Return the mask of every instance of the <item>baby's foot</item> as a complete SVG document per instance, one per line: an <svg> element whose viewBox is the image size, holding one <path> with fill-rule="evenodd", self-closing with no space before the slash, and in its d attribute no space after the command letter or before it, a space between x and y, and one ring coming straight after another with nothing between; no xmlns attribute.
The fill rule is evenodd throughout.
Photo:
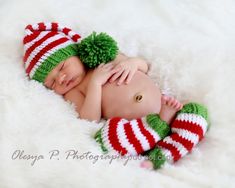
<svg viewBox="0 0 235 188"><path fill-rule="evenodd" d="M173 119L178 111L182 109L183 105L179 101L172 97L164 95L162 95L161 102L162 102L161 109L159 114L160 118L168 124L170 124Z"/></svg>
<svg viewBox="0 0 235 188"><path fill-rule="evenodd" d="M140 166L143 168L151 170L153 169L153 163L149 160L145 160L141 162Z"/></svg>

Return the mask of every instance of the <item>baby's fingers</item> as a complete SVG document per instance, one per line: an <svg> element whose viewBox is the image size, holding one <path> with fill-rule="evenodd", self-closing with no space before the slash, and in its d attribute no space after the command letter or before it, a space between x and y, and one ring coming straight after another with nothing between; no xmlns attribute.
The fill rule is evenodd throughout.
<svg viewBox="0 0 235 188"><path fill-rule="evenodd" d="M117 84L120 85L121 85L126 78L128 76L129 72L128 70L125 70L122 74Z"/></svg>
<svg viewBox="0 0 235 188"><path fill-rule="evenodd" d="M106 63L108 64L104 64L103 67L104 68L113 68L114 66L114 64L112 63Z"/></svg>
<svg viewBox="0 0 235 188"><path fill-rule="evenodd" d="M114 65L112 64L114 63L108 63L104 64L106 63L102 63L96 68L101 68L106 69L112 67L112 69Z"/></svg>
<svg viewBox="0 0 235 188"><path fill-rule="evenodd" d="M132 79L134 74L135 74L135 71L130 71L127 78L125 83L128 84L131 80Z"/></svg>
<svg viewBox="0 0 235 188"><path fill-rule="evenodd" d="M123 70L122 71L118 71L117 73L116 70L114 69L114 72L115 74L112 76L112 78L110 79L110 82L114 82L117 78L121 76L123 72ZM116 73L115 72L116 72Z"/></svg>

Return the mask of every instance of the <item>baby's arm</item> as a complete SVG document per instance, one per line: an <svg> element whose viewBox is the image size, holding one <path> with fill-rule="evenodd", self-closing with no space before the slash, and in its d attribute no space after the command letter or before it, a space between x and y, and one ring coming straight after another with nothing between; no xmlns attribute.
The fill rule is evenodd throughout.
<svg viewBox="0 0 235 188"><path fill-rule="evenodd" d="M120 52L119 53L115 59L116 60L114 60L116 64L122 63L126 64L124 63L129 63L129 62L133 64L136 64L137 66L137 68L138 70L144 72L142 73L147 73L148 71L148 65L147 61L139 57L129 57L124 54Z"/></svg>
<svg viewBox="0 0 235 188"><path fill-rule="evenodd" d="M138 70L146 74L148 71L148 63L143 59L136 57L128 57L125 55L121 53L119 53L116 58L112 61L115 65L115 68L116 72L112 77L110 80L110 83L114 82L115 80L119 79L119 80L116 85L120 85L125 81L126 84L128 84L131 80L137 70Z"/></svg>
<svg viewBox="0 0 235 188"><path fill-rule="evenodd" d="M146 74L148 71L148 65L146 61L146 60L143 59L138 57L131 57L127 60L130 61L132 62L130 63L134 63L137 64L138 70L141 71Z"/></svg>
<svg viewBox="0 0 235 188"><path fill-rule="evenodd" d="M112 69L114 65L111 63L107 64L102 64L97 67L94 71L88 85L86 95L87 96L83 96L80 92L78 93L71 93L67 95L65 95L65 99L75 103L76 107L76 111L80 114L80 118L85 119L92 121L99 121L101 118L101 105L102 89L102 85L104 85L110 77L111 75L115 73L115 69ZM73 92L77 92L79 91L75 91Z"/></svg>
<svg viewBox="0 0 235 188"><path fill-rule="evenodd" d="M78 113L80 118L82 119L86 119L92 121L97 120L95 121L99 121L101 116L101 86L93 82L90 82L87 89L87 95L85 96L79 91L75 90L75 89L64 95L65 100L67 100L75 104L76 110Z"/></svg>
<svg viewBox="0 0 235 188"><path fill-rule="evenodd" d="M87 89L87 94L84 100L84 102L82 106L79 111L80 117L80 118L85 119L92 121L99 121L101 118L101 101L102 89L102 85L96 82L90 82Z"/></svg>

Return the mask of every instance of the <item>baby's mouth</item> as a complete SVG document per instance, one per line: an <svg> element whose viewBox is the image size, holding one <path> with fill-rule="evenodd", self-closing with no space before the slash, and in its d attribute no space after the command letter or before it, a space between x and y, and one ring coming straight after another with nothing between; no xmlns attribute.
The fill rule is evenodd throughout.
<svg viewBox="0 0 235 188"><path fill-rule="evenodd" d="M68 86L72 83L74 79L72 78L71 78L66 85L67 86Z"/></svg>

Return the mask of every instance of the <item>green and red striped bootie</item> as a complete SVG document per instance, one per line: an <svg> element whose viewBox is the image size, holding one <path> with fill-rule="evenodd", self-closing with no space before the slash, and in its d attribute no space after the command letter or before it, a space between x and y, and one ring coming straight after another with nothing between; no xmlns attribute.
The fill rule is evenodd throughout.
<svg viewBox="0 0 235 188"><path fill-rule="evenodd" d="M171 134L162 140L158 142L155 148L145 153L148 157L148 158L153 164L154 169L157 169L167 162L172 163L176 162L183 157L195 147L202 139L209 128L208 115L207 109L203 106L199 104L193 103L189 103L184 106L181 111L178 112L176 117L173 121L171 125Z"/></svg>
<svg viewBox="0 0 235 188"><path fill-rule="evenodd" d="M95 134L95 138L97 142L101 145L103 152L113 151L118 154L123 155L130 155L134 156L142 153L155 147L158 141L164 138L168 135L170 131L170 127L165 122L160 119L159 115L155 114L150 114L142 118L139 118L129 121L125 119L117 117L109 119L105 125Z"/></svg>

